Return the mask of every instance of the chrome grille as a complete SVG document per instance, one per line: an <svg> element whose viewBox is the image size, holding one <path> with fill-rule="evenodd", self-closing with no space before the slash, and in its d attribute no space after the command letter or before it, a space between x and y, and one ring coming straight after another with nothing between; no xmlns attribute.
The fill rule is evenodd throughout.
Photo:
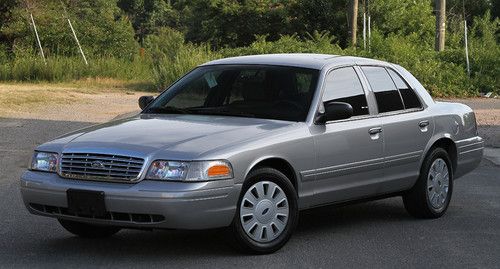
<svg viewBox="0 0 500 269"><path fill-rule="evenodd" d="M126 156L104 154L82 153L63 153L61 160L61 176L68 178L89 180L108 181L130 182L134 181L138 178L144 163L144 159Z"/></svg>

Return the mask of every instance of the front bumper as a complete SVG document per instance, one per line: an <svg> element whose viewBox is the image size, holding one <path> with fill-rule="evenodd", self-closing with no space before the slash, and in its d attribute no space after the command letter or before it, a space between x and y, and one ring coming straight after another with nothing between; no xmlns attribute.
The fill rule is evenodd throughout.
<svg viewBox="0 0 500 269"><path fill-rule="evenodd" d="M57 174L32 171L26 171L21 177L21 192L25 205L31 213L46 216L73 220L90 223L136 228L200 229L216 228L229 226L234 216L242 184L234 184L234 180L225 180L206 182L187 183L179 182L165 182L144 180L135 184L85 181L61 178ZM67 212L67 201L66 192L69 188L88 190L101 191L105 192L105 202L108 213L106 217L98 218L87 216L76 216Z"/></svg>

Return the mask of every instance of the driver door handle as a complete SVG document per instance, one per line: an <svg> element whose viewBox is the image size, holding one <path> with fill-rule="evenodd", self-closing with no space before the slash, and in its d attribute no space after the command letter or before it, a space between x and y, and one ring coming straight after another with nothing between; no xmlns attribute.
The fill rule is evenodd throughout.
<svg viewBox="0 0 500 269"><path fill-rule="evenodd" d="M423 128L428 126L429 125L429 121L427 120L422 120L424 121L420 121L418 125L419 125L420 128Z"/></svg>
<svg viewBox="0 0 500 269"><path fill-rule="evenodd" d="M369 129L368 133L371 135L374 135L382 132L382 128L380 127L377 127Z"/></svg>

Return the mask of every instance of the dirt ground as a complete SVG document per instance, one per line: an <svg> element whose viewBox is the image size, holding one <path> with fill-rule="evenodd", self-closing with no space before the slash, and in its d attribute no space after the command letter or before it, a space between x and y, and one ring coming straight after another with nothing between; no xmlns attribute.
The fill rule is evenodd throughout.
<svg viewBox="0 0 500 269"><path fill-rule="evenodd" d="M111 82L100 82L97 84L93 83L64 84L0 84L0 117L7 118L37 119L46 120L93 122L103 122L108 121L114 118L118 115L135 111L139 112L138 101L139 97L143 95L152 95L155 93L139 91L134 89L129 89L129 85L118 84Z"/></svg>

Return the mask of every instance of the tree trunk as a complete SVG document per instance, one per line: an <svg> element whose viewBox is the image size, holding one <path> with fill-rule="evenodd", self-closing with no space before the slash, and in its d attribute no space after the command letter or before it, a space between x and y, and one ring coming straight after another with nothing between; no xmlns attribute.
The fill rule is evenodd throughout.
<svg viewBox="0 0 500 269"><path fill-rule="evenodd" d="M351 8L350 12L351 22L350 26L351 42L351 46L356 47L357 41L357 30L358 4L358 0L351 0Z"/></svg>
<svg viewBox="0 0 500 269"><path fill-rule="evenodd" d="M436 24L436 29L435 50L438 51L443 51L445 47L445 43L446 23L446 0L435 0L435 4Z"/></svg>

